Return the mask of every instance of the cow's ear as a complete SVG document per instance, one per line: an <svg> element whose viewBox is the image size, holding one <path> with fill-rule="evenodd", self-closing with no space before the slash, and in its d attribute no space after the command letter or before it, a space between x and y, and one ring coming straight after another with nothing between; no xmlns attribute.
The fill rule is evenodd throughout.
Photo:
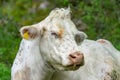
<svg viewBox="0 0 120 80"><path fill-rule="evenodd" d="M38 37L38 33L39 33L37 29L34 27L24 26L26 27L22 27L20 30L21 35L24 39L28 40L37 38Z"/></svg>
<svg viewBox="0 0 120 80"><path fill-rule="evenodd" d="M79 31L80 36L81 40L83 40L87 38L87 34L81 31Z"/></svg>
<svg viewBox="0 0 120 80"><path fill-rule="evenodd" d="M83 32L79 31L75 36L76 43L77 42L80 46L81 42L83 42L83 40L87 38L87 35Z"/></svg>

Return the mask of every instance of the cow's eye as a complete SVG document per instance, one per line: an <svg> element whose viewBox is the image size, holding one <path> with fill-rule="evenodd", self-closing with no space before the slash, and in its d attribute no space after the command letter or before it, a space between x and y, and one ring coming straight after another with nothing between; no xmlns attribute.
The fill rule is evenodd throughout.
<svg viewBox="0 0 120 80"><path fill-rule="evenodd" d="M55 36L55 38L59 38L59 35L55 32L51 32L51 35Z"/></svg>

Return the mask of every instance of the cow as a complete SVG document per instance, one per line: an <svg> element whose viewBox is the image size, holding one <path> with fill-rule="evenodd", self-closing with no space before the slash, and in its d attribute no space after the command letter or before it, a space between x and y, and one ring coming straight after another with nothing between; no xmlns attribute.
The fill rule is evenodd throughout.
<svg viewBox="0 0 120 80"><path fill-rule="evenodd" d="M65 9L63 8L59 8L52 10L48 16L42 21L36 24L31 25L22 27L20 30L21 35L23 39L22 40L20 44L20 47L17 54L12 67L11 72L11 80L120 80L120 61L119 56L120 58L120 52L114 48L114 47L109 41L104 39L100 39L96 41L87 39L86 40L87 36L83 31L78 31L71 19L70 10L70 8Z"/></svg>

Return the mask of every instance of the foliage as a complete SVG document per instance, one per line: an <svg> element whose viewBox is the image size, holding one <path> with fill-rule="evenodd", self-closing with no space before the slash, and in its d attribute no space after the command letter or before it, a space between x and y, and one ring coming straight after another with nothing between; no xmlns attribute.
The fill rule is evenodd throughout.
<svg viewBox="0 0 120 80"><path fill-rule="evenodd" d="M46 17L50 11L51 10L57 7L66 7L70 6L72 10L72 19L82 20L82 21L88 25L87 29L85 31L87 34L89 39L93 39L95 40L100 38L104 38L109 40L113 43L116 48L120 50L120 35L119 37L120 31L120 2L117 0L103 0L105 1L99 0L0 0L0 42L0 80L9 80L10 78L10 67L11 67L16 54L18 49L21 38L19 32L19 28L25 25L28 25L36 23L40 21ZM40 8L40 4L44 3L44 1L48 1L49 3L45 9Z"/></svg>
<svg viewBox="0 0 120 80"><path fill-rule="evenodd" d="M0 64L0 80L10 80L10 68L8 68L5 64L1 63Z"/></svg>
<svg viewBox="0 0 120 80"><path fill-rule="evenodd" d="M5 18L4 19L5 21L2 21L2 25L0 25L0 33L1 31L0 38L0 43L1 41L0 50L0 61L5 63L9 65L7 66L11 66L10 62L11 64L13 61L14 56L15 58L15 54L13 53L15 53L17 49L16 50L17 46L16 48L19 39L17 38L19 37L18 34L18 30L15 26L15 23L14 25L10 19L10 21L6 21Z"/></svg>
<svg viewBox="0 0 120 80"><path fill-rule="evenodd" d="M104 38L109 40L112 41L112 42L116 47L120 49L120 41L119 43L120 38L119 33L120 35L120 15L119 17L120 9L120 5L117 5L115 0L105 0L104 2L100 0L99 1L97 0L91 0L93 1L89 2L90 3L86 5L85 6L86 2L80 3L80 7L82 11L83 9L84 13L84 17L82 14L81 19L89 25L87 33L88 33L89 37L89 38L94 39ZM88 31L90 30L94 30L92 32ZM93 36L91 36L91 34L96 34Z"/></svg>

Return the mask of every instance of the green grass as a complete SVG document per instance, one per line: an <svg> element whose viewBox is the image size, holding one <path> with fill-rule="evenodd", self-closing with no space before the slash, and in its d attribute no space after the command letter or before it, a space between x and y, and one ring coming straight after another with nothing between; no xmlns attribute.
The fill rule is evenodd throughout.
<svg viewBox="0 0 120 80"><path fill-rule="evenodd" d="M10 80L10 68L8 67L6 67L8 66L2 63L0 63L0 80Z"/></svg>

